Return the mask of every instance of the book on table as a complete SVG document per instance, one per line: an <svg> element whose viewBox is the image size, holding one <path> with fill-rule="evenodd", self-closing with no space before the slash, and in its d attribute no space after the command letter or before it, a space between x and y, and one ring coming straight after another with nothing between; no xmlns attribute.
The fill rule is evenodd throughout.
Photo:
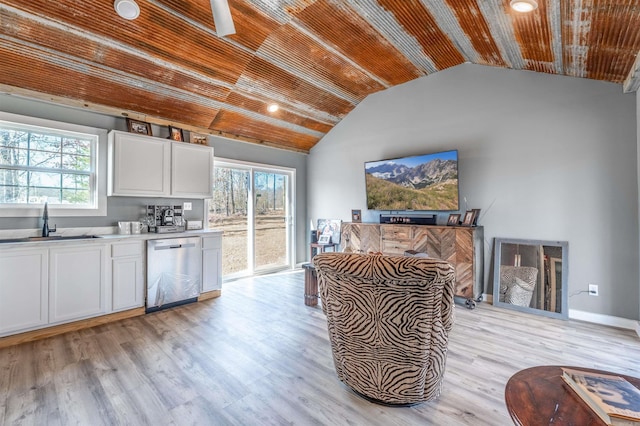
<svg viewBox="0 0 640 426"><path fill-rule="evenodd" d="M563 368L562 378L599 417L608 425L640 425L640 390L623 378L614 374L603 374L567 368Z"/></svg>

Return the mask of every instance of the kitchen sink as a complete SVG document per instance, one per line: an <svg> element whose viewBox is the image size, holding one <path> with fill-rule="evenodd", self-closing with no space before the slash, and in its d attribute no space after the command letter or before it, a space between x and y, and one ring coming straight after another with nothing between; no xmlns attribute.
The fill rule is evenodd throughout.
<svg viewBox="0 0 640 426"><path fill-rule="evenodd" d="M30 237L20 238L0 239L0 244L5 243L16 243L27 242L50 241L57 241L76 240L85 239L102 238L98 235L87 235L65 236L58 235L54 236L53 235L48 237Z"/></svg>

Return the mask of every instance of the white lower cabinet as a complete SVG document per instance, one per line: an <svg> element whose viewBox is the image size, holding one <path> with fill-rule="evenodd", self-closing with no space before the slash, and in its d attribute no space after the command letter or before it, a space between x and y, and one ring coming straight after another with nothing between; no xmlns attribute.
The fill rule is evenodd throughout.
<svg viewBox="0 0 640 426"><path fill-rule="evenodd" d="M62 243L28 243L34 245L27 248L22 246L0 245L0 337L2 337L122 311L143 307L145 294L145 240L134 239L109 242L102 240ZM202 292L221 290L222 276L222 234L202 235Z"/></svg>
<svg viewBox="0 0 640 426"><path fill-rule="evenodd" d="M142 240L137 242L116 243L111 246L112 268L112 311L118 311L140 307L144 305L144 263L143 259L144 247Z"/></svg>
<svg viewBox="0 0 640 426"><path fill-rule="evenodd" d="M222 279L222 240L221 236L218 235L214 236L206 236L202 237L202 263L203 267L202 282L202 292L212 291L221 289Z"/></svg>
<svg viewBox="0 0 640 426"><path fill-rule="evenodd" d="M48 323L48 249L15 249L0 253L0 336L6 335L21 331L40 327Z"/></svg>
<svg viewBox="0 0 640 426"><path fill-rule="evenodd" d="M83 244L50 249L49 300L49 320L51 324L96 316L107 313L106 282L106 255L107 245Z"/></svg>

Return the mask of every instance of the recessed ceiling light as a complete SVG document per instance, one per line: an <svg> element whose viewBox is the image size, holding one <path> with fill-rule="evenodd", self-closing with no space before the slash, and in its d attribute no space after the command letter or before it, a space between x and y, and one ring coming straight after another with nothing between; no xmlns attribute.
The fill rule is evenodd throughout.
<svg viewBox="0 0 640 426"><path fill-rule="evenodd" d="M140 8L134 0L114 0L114 8L118 15L123 18L129 20L134 20L139 16L140 12Z"/></svg>
<svg viewBox="0 0 640 426"><path fill-rule="evenodd" d="M268 105L267 110L272 113L278 111L279 107L277 104L273 103L273 104Z"/></svg>
<svg viewBox="0 0 640 426"><path fill-rule="evenodd" d="M511 0L510 4L511 8L518 12L530 12L536 9L538 6L537 2L534 0Z"/></svg>

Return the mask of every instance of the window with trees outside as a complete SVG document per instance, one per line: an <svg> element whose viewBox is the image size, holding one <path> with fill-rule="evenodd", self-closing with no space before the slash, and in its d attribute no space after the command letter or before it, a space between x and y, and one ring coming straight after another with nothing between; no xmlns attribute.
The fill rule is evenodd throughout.
<svg viewBox="0 0 640 426"><path fill-rule="evenodd" d="M0 208L16 208L41 207L46 201L51 207L81 209L97 209L98 193L96 186L98 135L0 120Z"/></svg>

